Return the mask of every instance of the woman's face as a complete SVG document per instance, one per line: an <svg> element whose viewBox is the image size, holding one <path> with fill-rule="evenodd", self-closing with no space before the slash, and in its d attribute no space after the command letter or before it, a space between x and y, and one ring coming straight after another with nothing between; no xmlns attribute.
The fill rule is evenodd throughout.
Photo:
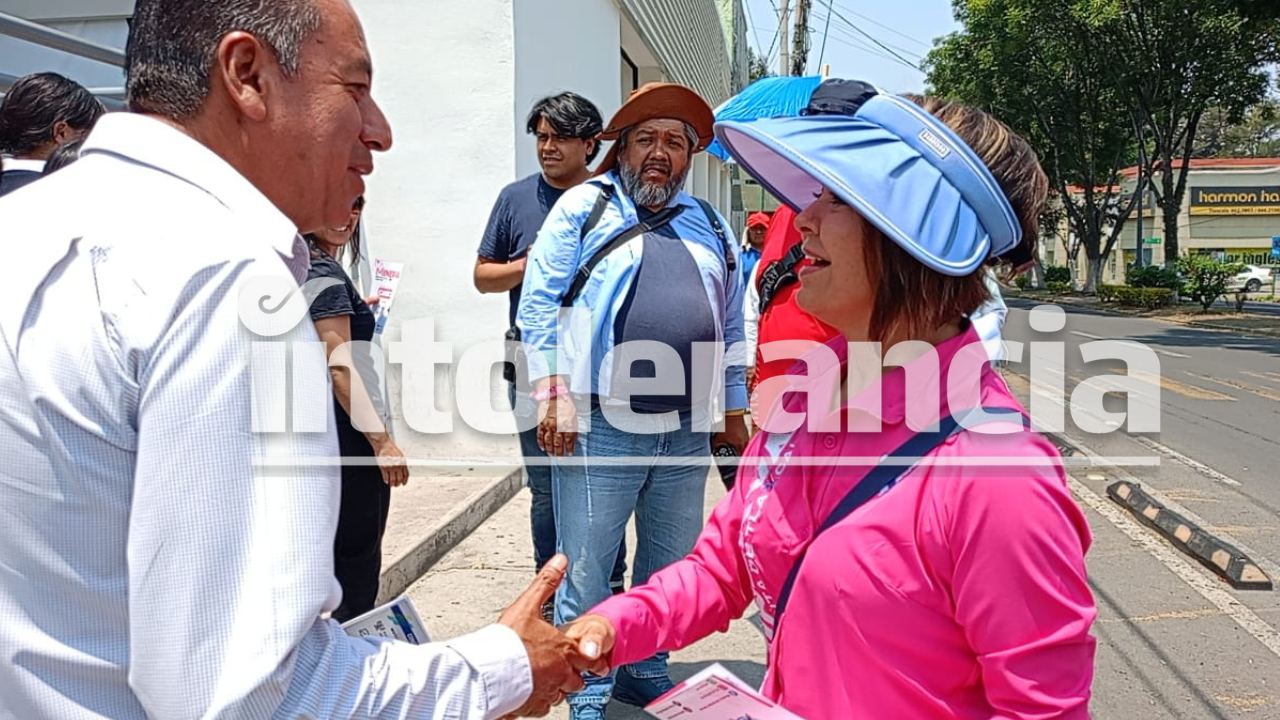
<svg viewBox="0 0 1280 720"><path fill-rule="evenodd" d="M864 260L864 243L870 235L867 222L852 208L824 189L814 202L796 217L795 226L802 236L805 255L809 260L798 272L801 287L796 296L798 305L807 312L839 330L851 341L859 341L857 327L864 334L872 312L876 288L874 281L868 275Z"/></svg>
<svg viewBox="0 0 1280 720"><path fill-rule="evenodd" d="M313 233L321 239L324 244L332 248L339 248L344 246L350 241L362 213L362 207L353 207L345 224L339 227L330 227Z"/></svg>

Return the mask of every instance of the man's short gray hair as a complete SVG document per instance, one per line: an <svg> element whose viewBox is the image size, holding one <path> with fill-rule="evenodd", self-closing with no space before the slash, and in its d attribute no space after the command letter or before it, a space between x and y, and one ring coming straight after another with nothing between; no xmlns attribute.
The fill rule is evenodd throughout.
<svg viewBox="0 0 1280 720"><path fill-rule="evenodd" d="M156 114L175 120L187 119L196 114L207 98L211 88L211 76L217 46L228 33L246 31L272 50L287 76L297 75L303 42L320 27L321 15L314 0L138 0L131 26L126 50L127 101L131 110Z"/></svg>

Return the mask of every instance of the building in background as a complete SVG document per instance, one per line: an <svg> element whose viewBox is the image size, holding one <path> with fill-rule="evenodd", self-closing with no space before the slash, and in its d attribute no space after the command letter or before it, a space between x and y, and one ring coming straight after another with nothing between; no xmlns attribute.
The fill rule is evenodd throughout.
<svg viewBox="0 0 1280 720"><path fill-rule="evenodd" d="M406 264L385 342L397 342L403 322L434 322L436 341L451 343L455 361L469 351L499 362L502 329L506 323L506 294L478 296L471 281L476 249L495 196L505 184L538 170L533 138L524 131L527 111L538 98L569 89L593 99L607 120L632 90L647 82L665 80L689 85L715 108L740 88L747 76L746 24L741 0L469 0L460 4L414 0L352 0L364 24L375 64L375 94L395 129L395 149L377 159L377 171L368 184L365 220L368 248L373 257ZM0 5L0 92L21 75L46 69L65 74L108 98L120 98L124 79L119 64L134 0L4 0ZM459 382L456 367L405 379L396 363L404 359L389 344L392 369L388 381L400 442L410 454L515 454L513 439L474 431L458 415L454 399L485 391L480 378ZM715 205L737 226L741 205L735 207L731 168L703 152L693 163L687 189ZM14 17L90 40L103 50L95 61L12 37L24 34ZM436 410L453 412L453 433L420 434L407 429L402 398L409 398L412 417L420 417L426 408L412 406L432 398ZM505 407L506 389L498 381L491 387L492 407Z"/></svg>
<svg viewBox="0 0 1280 720"><path fill-rule="evenodd" d="M1202 253L1226 261L1267 267L1278 264L1271 256L1272 238L1280 235L1280 158L1208 158L1192 160L1178 222L1179 254ZM1141 237L1139 233L1137 208L1127 219L1111 255L1105 260L1101 281L1110 284L1123 284L1129 267L1137 261L1140 246L1143 265L1164 264L1164 225L1162 212L1149 191L1143 203ZM1069 262L1069 248L1074 239L1063 219L1059 236L1042 243L1041 260L1047 266L1066 266ZM1136 185L1137 167L1123 170L1122 193L1132 193ZM1077 277L1083 278L1087 262L1082 249L1076 260ZM1153 182L1160 183L1158 171Z"/></svg>

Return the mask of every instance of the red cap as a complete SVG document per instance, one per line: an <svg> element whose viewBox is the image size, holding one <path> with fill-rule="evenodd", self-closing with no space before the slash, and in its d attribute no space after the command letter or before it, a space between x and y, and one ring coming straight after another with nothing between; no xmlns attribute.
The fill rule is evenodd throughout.
<svg viewBox="0 0 1280 720"><path fill-rule="evenodd" d="M754 212L748 216L746 224L747 228L760 227L766 228L770 225L771 219L767 213L761 212Z"/></svg>

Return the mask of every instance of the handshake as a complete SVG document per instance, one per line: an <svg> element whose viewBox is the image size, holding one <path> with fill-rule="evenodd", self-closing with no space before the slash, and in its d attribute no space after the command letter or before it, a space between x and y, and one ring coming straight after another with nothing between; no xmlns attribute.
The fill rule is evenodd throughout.
<svg viewBox="0 0 1280 720"><path fill-rule="evenodd" d="M505 718L540 717L549 713L552 707L563 702L566 696L583 688L583 671L602 677L610 671L615 634L611 623L599 615L585 615L560 630L542 619L541 607L556 591L568 570L568 559L562 555L555 555L543 568L526 591L502 614L497 622L514 630L524 643L532 672L533 690L526 704Z"/></svg>

